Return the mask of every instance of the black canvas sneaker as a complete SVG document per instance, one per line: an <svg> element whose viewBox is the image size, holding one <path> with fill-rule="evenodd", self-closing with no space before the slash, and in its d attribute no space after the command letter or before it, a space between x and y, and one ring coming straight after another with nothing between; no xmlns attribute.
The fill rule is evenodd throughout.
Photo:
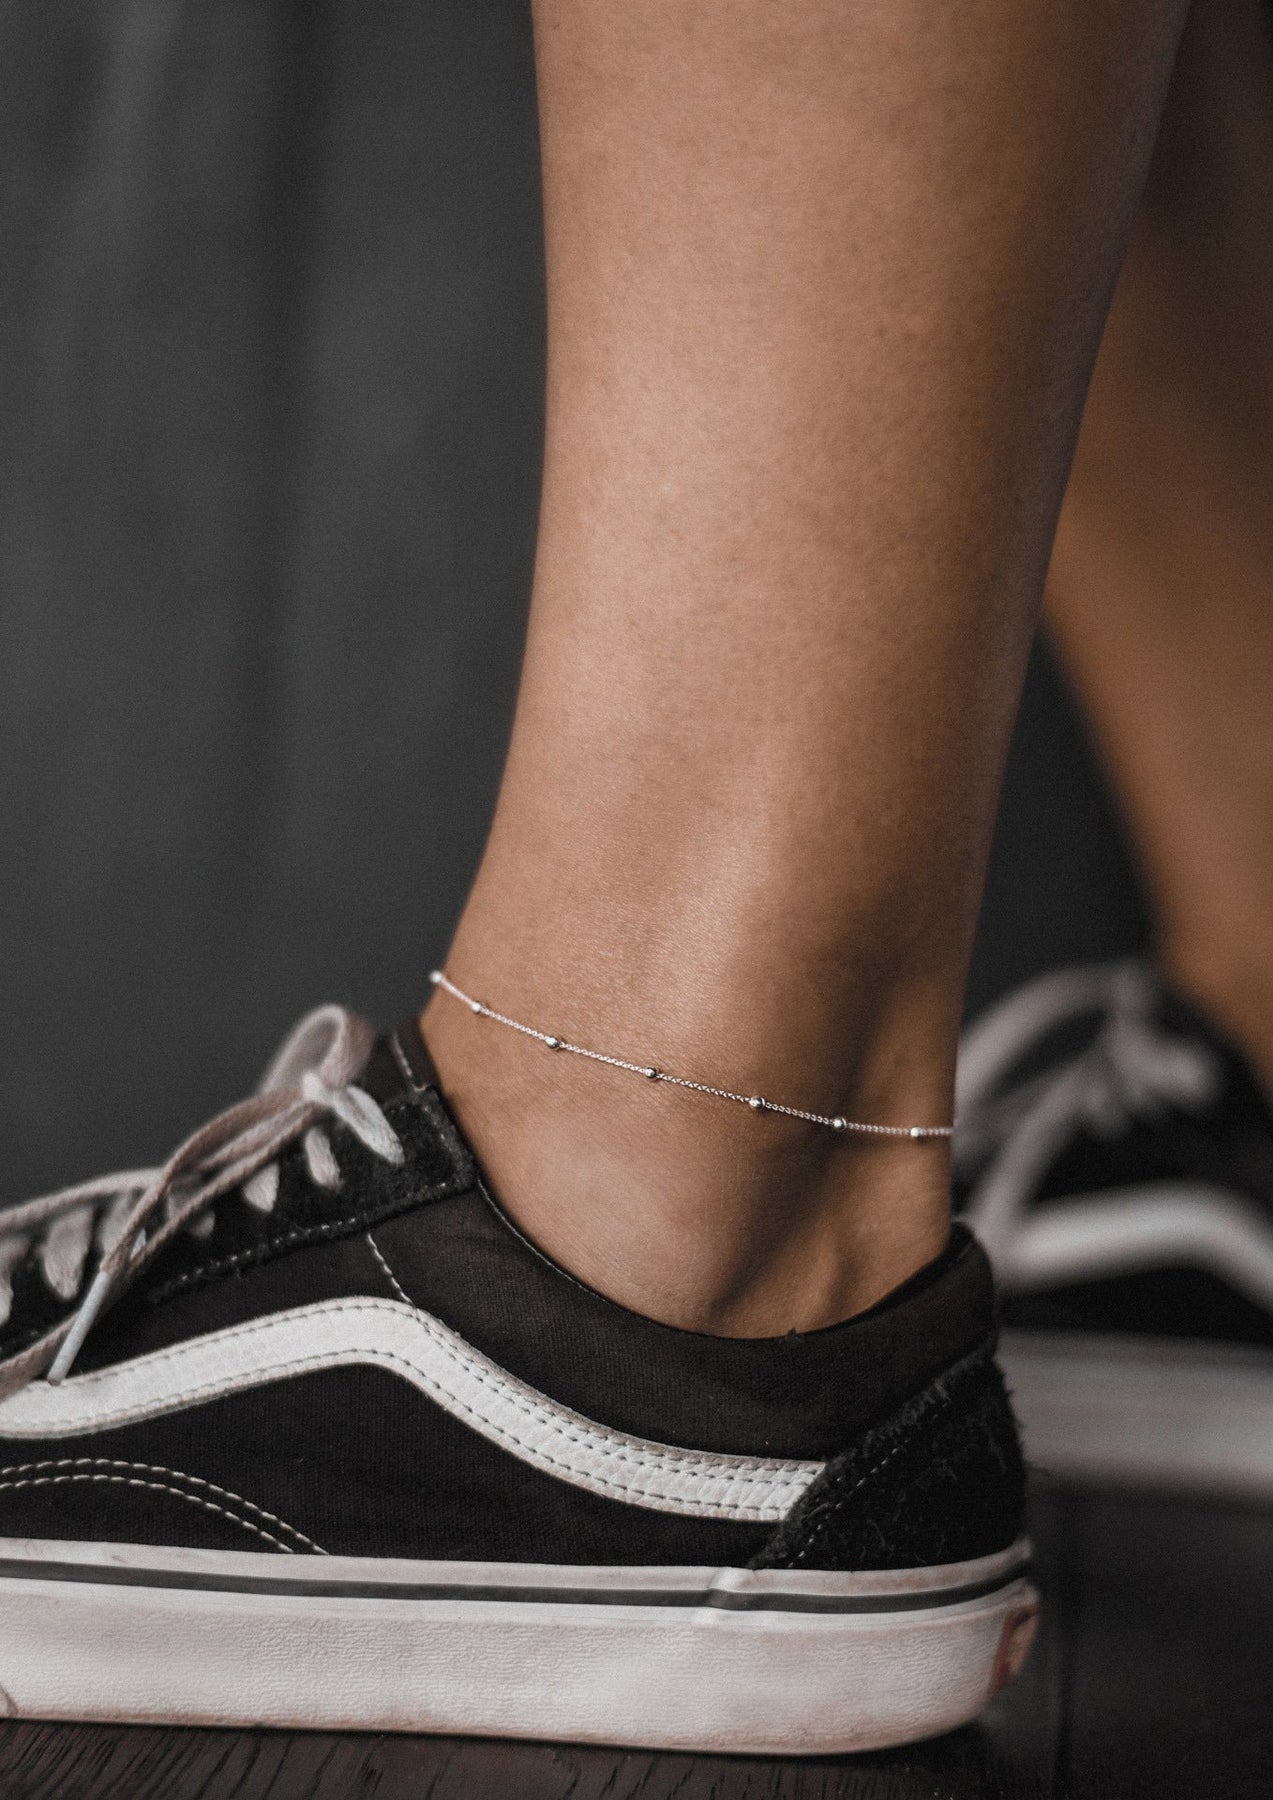
<svg viewBox="0 0 1273 1800"><path fill-rule="evenodd" d="M964 1215L990 1253L1003 1294L1004 1358L1032 1460L1065 1476L1204 1486L1262 1495L1273 1493L1273 1111L1240 1053L1144 964L1129 962L1048 974L1006 999L973 1026L961 1045L956 1162Z"/></svg>
<svg viewBox="0 0 1273 1800"><path fill-rule="evenodd" d="M0 1213L4 1324L0 1340L0 1688L8 1713L25 1717L480 1733L721 1751L833 1752L909 1741L968 1721L1022 1662L1037 1612L1021 1530L1023 1472L1014 1423L995 1361L991 1275L982 1251L959 1226L941 1258L870 1312L829 1330L768 1340L729 1340L669 1329L610 1303L543 1258L497 1208L447 1109L413 1023L385 1040L331 1007L298 1026L257 1096L196 1133L164 1169L115 1178Z"/></svg>

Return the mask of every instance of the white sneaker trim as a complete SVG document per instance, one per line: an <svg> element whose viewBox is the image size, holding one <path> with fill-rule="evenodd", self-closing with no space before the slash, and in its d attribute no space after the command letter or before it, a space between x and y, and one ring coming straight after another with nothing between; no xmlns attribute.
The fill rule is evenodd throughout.
<svg viewBox="0 0 1273 1800"><path fill-rule="evenodd" d="M1026 1546L956 1567L858 1576L814 1572L407 1563L0 1540L0 1709L15 1717L298 1729L456 1732L739 1754L836 1754L909 1742L963 1725L1019 1669L1033 1634L1039 1600L1022 1567Z"/></svg>
<svg viewBox="0 0 1273 1800"><path fill-rule="evenodd" d="M60 1440L149 1420L275 1381L349 1365L377 1366L411 1383L428 1399L505 1451L545 1473L600 1495L658 1511L728 1520L777 1523L824 1467L817 1461L772 1460L676 1447L617 1432L559 1404L510 1374L432 1315L397 1301L367 1297L300 1307L186 1341L123 1363L72 1377L56 1387L37 1381L0 1401L0 1440Z"/></svg>
<svg viewBox="0 0 1273 1800"><path fill-rule="evenodd" d="M1273 1312L1273 1235L1250 1201L1243 1196L1200 1184L1180 1182L1131 1186L1048 1202L1017 1221L997 1249L996 1274L1010 1292L1100 1279L1162 1267L1189 1266L1207 1270Z"/></svg>

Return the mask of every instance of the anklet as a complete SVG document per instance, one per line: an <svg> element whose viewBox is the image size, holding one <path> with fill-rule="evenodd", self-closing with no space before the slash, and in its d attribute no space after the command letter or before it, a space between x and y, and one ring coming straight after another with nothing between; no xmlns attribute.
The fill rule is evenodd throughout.
<svg viewBox="0 0 1273 1800"><path fill-rule="evenodd" d="M755 1113L771 1112L840 1131L903 1139L920 1140L949 1138L953 1135L954 1126L907 1126L865 1123L788 1106L758 1095L745 1095L673 1074L657 1067L593 1050L525 1024L495 1010L464 992L441 970L431 971L430 982L465 1005L476 1016L488 1019L543 1044L548 1050L565 1052L655 1081L746 1106Z"/></svg>

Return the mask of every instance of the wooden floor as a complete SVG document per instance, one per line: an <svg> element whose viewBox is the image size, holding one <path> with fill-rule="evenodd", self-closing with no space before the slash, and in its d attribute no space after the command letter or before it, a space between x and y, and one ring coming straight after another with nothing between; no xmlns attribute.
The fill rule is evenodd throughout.
<svg viewBox="0 0 1273 1800"><path fill-rule="evenodd" d="M0 1800L358 1800L746 1800L1123 1800L1273 1800L1273 1510L1177 1500L1080 1496L1043 1488L1035 1495L1033 1525L1047 1603L1045 1627L1027 1673L977 1727L916 1748L868 1757L798 1763L669 1755L484 1741L12 1724L0 1726Z"/></svg>

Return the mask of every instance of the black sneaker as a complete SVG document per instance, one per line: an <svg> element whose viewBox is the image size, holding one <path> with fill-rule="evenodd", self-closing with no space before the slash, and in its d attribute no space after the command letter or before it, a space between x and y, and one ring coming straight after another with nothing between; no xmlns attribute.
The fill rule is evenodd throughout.
<svg viewBox="0 0 1273 1800"><path fill-rule="evenodd" d="M1015 1428L995 1360L991 1278L983 1253L960 1227L942 1257L869 1313L832 1329L768 1340L719 1339L667 1328L609 1303L541 1256L499 1211L444 1104L414 1024L377 1043L356 1019L329 1007L298 1026L258 1096L197 1133L163 1171L107 1181L0 1213L7 1318L0 1353L0 1688L9 1713L29 1717L472 1733L740 1752L832 1752L906 1742L968 1721L1022 1662L1037 1612L1021 1530L1023 1472Z"/></svg>
<svg viewBox="0 0 1273 1800"><path fill-rule="evenodd" d="M964 1215L990 1253L1003 1295L1004 1357L1032 1459L1067 1477L1203 1486L1264 1495L1273 1493L1273 1111L1240 1053L1199 1013L1138 962L1048 974L1009 997L973 1026L961 1045L956 1162Z"/></svg>

